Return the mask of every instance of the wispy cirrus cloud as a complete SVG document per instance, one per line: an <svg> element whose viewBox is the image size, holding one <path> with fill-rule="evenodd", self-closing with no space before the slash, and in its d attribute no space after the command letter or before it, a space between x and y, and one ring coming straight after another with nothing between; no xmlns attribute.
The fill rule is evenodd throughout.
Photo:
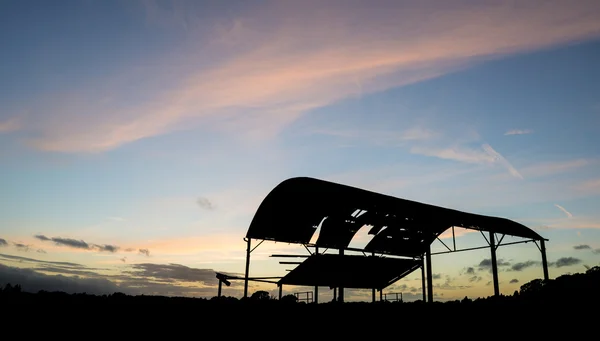
<svg viewBox="0 0 600 341"><path fill-rule="evenodd" d="M530 134L534 132L533 130L529 129L513 129L504 133L504 135L519 135Z"/></svg>
<svg viewBox="0 0 600 341"><path fill-rule="evenodd" d="M598 163L596 159L586 158L578 158L580 159L564 160L560 161L540 162L525 166L520 168L520 172L527 177L537 177L557 174L564 173L572 171L588 166Z"/></svg>
<svg viewBox="0 0 600 341"><path fill-rule="evenodd" d="M274 2L216 25L208 42L198 38L207 36L208 29L191 12L185 15L185 27L190 38L188 46L179 51L173 51L174 58L164 61L166 66L182 60L186 61L177 76L188 75L180 81L156 70L171 69L153 66L146 69L153 79L167 80L175 86L153 92L152 99L141 104L124 100L130 95L119 89L75 94L76 102L68 98L51 103L39 103L26 127L34 133L28 144L42 150L70 152L98 152L113 149L130 142L193 126L199 123L244 137L256 139L272 138L308 111L353 96L371 93L436 77L486 58L532 50L597 36L600 32L600 4L594 1L573 3L556 1L541 1L517 8L509 3L486 1L476 2L456 0L452 1L405 2L386 2L378 6L371 3L324 2ZM170 17L172 13L161 11L151 15ZM209 60L201 59L208 54L217 57ZM510 173L519 178L518 173L509 167Z"/></svg>
<svg viewBox="0 0 600 341"><path fill-rule="evenodd" d="M553 205L556 207L564 213L565 213L568 218L572 218L573 217L572 213L571 213L565 209L565 208L560 205L556 204Z"/></svg>
<svg viewBox="0 0 600 341"><path fill-rule="evenodd" d="M410 148L410 153L435 157L443 159L451 160L468 163L481 164L490 163L494 162L493 157L484 151L480 149L461 146L441 147L414 146Z"/></svg>
<svg viewBox="0 0 600 341"><path fill-rule="evenodd" d="M312 130L311 134L325 135L337 138L343 139L346 144L356 141L360 144L364 144L367 140L369 144L387 146L405 146L415 142L424 141L428 141L440 137L441 133L424 127L417 125L402 131L398 131L379 129L344 130L342 129L328 129L320 128Z"/></svg>
<svg viewBox="0 0 600 341"><path fill-rule="evenodd" d="M499 153L495 150L488 144L483 144L482 147L493 159L493 160L501 165L507 169L511 175L518 178L523 179L523 176L514 168L510 162Z"/></svg>
<svg viewBox="0 0 600 341"><path fill-rule="evenodd" d="M586 216L581 216L577 215L579 216L574 216L568 219L561 218L553 219L540 219L538 220L542 225L552 229L600 229L600 217Z"/></svg>
<svg viewBox="0 0 600 341"><path fill-rule="evenodd" d="M484 143L479 148L475 148L461 145L457 145L450 147L435 147L421 146L417 145L410 148L410 153L417 154L462 162L476 164L497 164L507 169L510 174L514 177L523 179L523 177L512 165L508 160L488 144Z"/></svg>

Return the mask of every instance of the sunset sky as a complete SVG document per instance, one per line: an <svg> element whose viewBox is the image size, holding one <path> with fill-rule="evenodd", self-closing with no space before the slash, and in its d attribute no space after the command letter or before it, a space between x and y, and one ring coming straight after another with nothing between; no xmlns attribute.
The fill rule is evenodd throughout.
<svg viewBox="0 0 600 341"><path fill-rule="evenodd" d="M464 211L509 218L528 226L546 238L550 277L579 272L600 263L600 0L535 1L447 0L406 1L302 0L295 1L107 0L51 1L9 0L0 3L0 283L21 284L26 291L57 290L70 292L148 294L211 297L217 295L215 271L243 274L245 263L245 235L256 208L273 187L289 177L307 176ZM492 296L489 249L432 257L436 300ZM510 294L532 279L542 278L541 254L533 243L498 248L500 292ZM303 247L266 241L252 253L251 276L281 276L290 268L269 254L306 252ZM406 300L421 298L420 270L383 292L403 292ZM460 233L456 247L465 248L486 245L481 233ZM241 298L244 282L235 281L222 294ZM347 292L346 300L371 299L368 289ZM276 294L276 285L251 283L250 292L263 289ZM321 289L321 300L331 300L330 288ZM284 294L308 288L284 287ZM443 251L446 247L435 241L433 251ZM364 243L360 234L353 243Z"/></svg>

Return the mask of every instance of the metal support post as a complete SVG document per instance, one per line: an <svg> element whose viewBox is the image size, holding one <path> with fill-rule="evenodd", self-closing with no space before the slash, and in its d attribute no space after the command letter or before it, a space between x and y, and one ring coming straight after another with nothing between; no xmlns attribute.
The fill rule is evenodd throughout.
<svg viewBox="0 0 600 341"><path fill-rule="evenodd" d="M542 264L543 268L544 280L549 280L548 267L546 255L545 241L542 239L540 242L541 251L542 255Z"/></svg>
<svg viewBox="0 0 600 341"><path fill-rule="evenodd" d="M250 263L251 243L251 238L248 238L247 241L246 263L245 273L244 284L244 296L242 297L247 298L248 296L248 288L249 268Z"/></svg>
<svg viewBox="0 0 600 341"><path fill-rule="evenodd" d="M338 301L340 302L344 302L344 288L342 287L339 288ZM342 257L344 254L344 250L343 248L339 250L339 253Z"/></svg>
<svg viewBox="0 0 600 341"><path fill-rule="evenodd" d="M493 277L494 295L499 297L499 289L498 274L497 263L496 254L495 237L493 232L490 232L490 238L489 242L491 251L492 273Z"/></svg>
<svg viewBox="0 0 600 341"><path fill-rule="evenodd" d="M427 293L428 297L427 298L429 303L433 303L433 284L432 271L431 250L431 246L429 246L426 253L427 271Z"/></svg>
<svg viewBox="0 0 600 341"><path fill-rule="evenodd" d="M423 256L421 259L421 266L422 284L422 298L423 302L426 302L426 290L425 271L425 264Z"/></svg>

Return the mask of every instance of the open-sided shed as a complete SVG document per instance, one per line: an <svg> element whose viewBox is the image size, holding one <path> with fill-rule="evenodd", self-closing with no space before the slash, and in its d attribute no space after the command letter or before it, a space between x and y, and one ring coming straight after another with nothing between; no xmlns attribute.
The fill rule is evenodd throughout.
<svg viewBox="0 0 600 341"><path fill-rule="evenodd" d="M249 276L251 241L270 241L291 243L304 245L311 255L272 255L276 257L299 257L306 258L302 263L286 262L299 265L276 282L280 289L284 285L301 285L314 286L317 292L319 285L339 289L339 300L343 300L343 287L373 289L373 300L375 300L375 289L380 291L415 270L421 267L423 280L423 296L425 301L425 278L431 279L431 245L440 235L447 230L458 227L480 231L487 240L491 253L494 293L499 295L496 250L499 246L519 243L534 242L541 251L544 278L548 280L548 274L544 238L531 229L517 222L508 219L470 213L399 198L345 185L308 177L298 177L285 180L275 187L264 199L257 210L246 234L247 250L244 297L247 296L248 280L255 280ZM349 248L351 241L360 228L366 225L369 229L369 235L373 236L363 249ZM520 237L523 241L501 244L505 235ZM427 294L430 302L433 298L433 283L428 279ZM343 254L347 250L362 252L363 256ZM476 248L460 250L446 246L449 252L472 250ZM338 254L323 254L323 250L338 250ZM319 233L315 243L310 242L318 228ZM482 233L488 231L489 239Z"/></svg>

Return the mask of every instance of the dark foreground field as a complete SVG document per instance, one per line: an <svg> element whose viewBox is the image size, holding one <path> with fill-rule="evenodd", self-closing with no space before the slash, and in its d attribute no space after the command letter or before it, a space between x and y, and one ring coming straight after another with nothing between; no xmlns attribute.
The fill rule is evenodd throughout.
<svg viewBox="0 0 600 341"><path fill-rule="evenodd" d="M6 286L0 293L0 310L3 322L9 325L6 318L15 317L31 321L59 320L61 324L94 326L105 325L108 330L114 330L116 325L124 325L128 333L139 333L152 336L153 331L180 333L179 325L192 328L194 333L200 333L205 329L213 330L218 327L219 332L231 335L255 334L278 330L298 336L308 330L315 332L314 328L325 328L329 336L363 338L362 334L370 330L382 333L412 330L418 325L422 333L445 334L452 336L459 329L461 333L484 329L492 336L514 329L516 334L525 333L525 329L552 336L554 331L563 333L568 331L572 335L587 330L595 330L600 306L600 267L594 267L583 273L562 276L548 281L537 279L525 284L514 295L431 303L418 302L379 302L375 303L359 302L309 304L298 302L288 296L281 300L272 299L268 295L239 300L231 297L225 297L208 299L153 296L130 296L119 293L101 296L55 292L25 293L14 285ZM139 329L130 329L139 324ZM97 330L101 333L107 330Z"/></svg>

